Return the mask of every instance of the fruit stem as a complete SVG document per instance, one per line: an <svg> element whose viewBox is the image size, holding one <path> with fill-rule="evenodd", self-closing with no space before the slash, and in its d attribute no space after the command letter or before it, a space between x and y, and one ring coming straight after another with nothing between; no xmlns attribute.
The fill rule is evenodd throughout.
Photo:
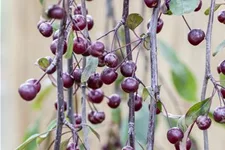
<svg viewBox="0 0 225 150"><path fill-rule="evenodd" d="M209 76L211 74L210 65L211 46L211 42L212 30L214 14L215 4L215 0L211 0L210 8L210 12L208 22L206 37L206 50L205 67L205 73L203 83L201 95L201 100L204 100L205 98L208 82ZM204 141L204 150L209 150L208 137L207 129L203 131Z"/></svg>
<svg viewBox="0 0 225 150"><path fill-rule="evenodd" d="M47 73L46 72L38 79L40 80L38 80L33 84L38 84L45 76Z"/></svg>
<svg viewBox="0 0 225 150"><path fill-rule="evenodd" d="M188 23L185 17L184 16L183 14L182 17L185 23L191 32L191 28Z"/></svg>
<svg viewBox="0 0 225 150"><path fill-rule="evenodd" d="M157 54L157 44L156 31L158 19L159 12L160 10L160 6L161 0L159 0L156 8L153 9L153 11L150 22L149 21L150 26L148 32L148 34L150 38L150 46L149 44L150 50L150 59L151 81L151 88L153 92L153 96L155 97L151 97L150 105L149 118L149 122L147 138L147 150L153 150L154 148L154 135L155 131L156 115L156 100L157 100L159 96L158 79L158 73Z"/></svg>

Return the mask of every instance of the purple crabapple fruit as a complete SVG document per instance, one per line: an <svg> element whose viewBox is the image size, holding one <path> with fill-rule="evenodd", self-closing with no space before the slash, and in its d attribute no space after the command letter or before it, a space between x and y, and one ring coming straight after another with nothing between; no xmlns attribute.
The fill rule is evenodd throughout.
<svg viewBox="0 0 225 150"><path fill-rule="evenodd" d="M209 128L211 124L211 119L207 116L199 116L196 121L196 123L199 129L201 130L205 130Z"/></svg>
<svg viewBox="0 0 225 150"><path fill-rule="evenodd" d="M62 19L66 14L64 9L58 5L53 5L49 6L47 11L47 15L49 18L58 19Z"/></svg>
<svg viewBox="0 0 225 150"><path fill-rule="evenodd" d="M195 46L199 44L204 40L205 36L204 30L203 32L201 29L192 29L188 34L188 40L190 43L191 44Z"/></svg>
<svg viewBox="0 0 225 150"><path fill-rule="evenodd" d="M121 99L119 95L117 94L112 94L111 97L110 95L107 103L109 107L114 109L118 107L120 105Z"/></svg>
<svg viewBox="0 0 225 150"><path fill-rule="evenodd" d="M88 100L93 103L97 103L97 104L101 103L104 97L104 93L101 89L97 89L93 90L91 89L88 93Z"/></svg>
<svg viewBox="0 0 225 150"><path fill-rule="evenodd" d="M18 91L20 95L24 100L29 101L33 100L36 96L37 92L37 90L36 86L32 83L24 83L22 84L21 84L18 90Z"/></svg>
<svg viewBox="0 0 225 150"><path fill-rule="evenodd" d="M170 128L167 133L167 138L170 143L174 144L182 140L182 139L184 135L182 130L177 127L172 127L174 128Z"/></svg>

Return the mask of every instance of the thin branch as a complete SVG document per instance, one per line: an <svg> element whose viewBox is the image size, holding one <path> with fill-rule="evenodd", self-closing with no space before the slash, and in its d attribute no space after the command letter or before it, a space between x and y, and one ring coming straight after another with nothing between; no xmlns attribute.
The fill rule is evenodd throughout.
<svg viewBox="0 0 225 150"><path fill-rule="evenodd" d="M63 45L65 37L67 20L67 15L65 15L62 20L60 24L58 44L56 54L56 59L57 77L57 102L58 106L57 115L57 123L56 136L55 141L54 150L58 150L60 149L60 145L61 139L62 129L64 117L64 100L63 89L62 72L63 72L62 61L63 50L64 46ZM65 0L63 2L63 7L66 11L67 14L68 12L68 8L66 8L66 2L69 2Z"/></svg>
<svg viewBox="0 0 225 150"><path fill-rule="evenodd" d="M207 86L209 77L211 73L210 66L211 47L211 42L212 30L214 14L215 2L215 0L211 0L210 11L208 23L206 37L206 52L205 69L205 74L203 82L202 90L201 95L201 100L204 100L206 95ZM207 129L203 131L204 141L204 150L209 150L208 137Z"/></svg>
<svg viewBox="0 0 225 150"><path fill-rule="evenodd" d="M159 0L158 3L157 7L153 9L152 18L151 16L150 26L148 32L149 38L150 36L150 58L151 64L150 62L151 76L151 86L153 93L155 99L157 100L159 96L158 79L158 73L157 54L157 44L156 33L157 23L160 7L160 5L161 1ZM151 97L149 116L149 123L147 141L147 150L153 150L154 148L154 136L155 130L156 112L156 101L152 98Z"/></svg>

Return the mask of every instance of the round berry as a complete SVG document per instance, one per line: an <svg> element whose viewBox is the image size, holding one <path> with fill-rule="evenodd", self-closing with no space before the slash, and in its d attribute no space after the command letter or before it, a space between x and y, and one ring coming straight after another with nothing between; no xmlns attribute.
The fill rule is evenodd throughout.
<svg viewBox="0 0 225 150"><path fill-rule="evenodd" d="M68 110L67 109L67 103L68 102L64 101L64 111ZM56 111L58 109L58 105L57 100L54 104Z"/></svg>
<svg viewBox="0 0 225 150"><path fill-rule="evenodd" d="M77 54L82 54L86 52L87 48L87 40L80 37L79 37L75 39L73 45L73 52Z"/></svg>
<svg viewBox="0 0 225 150"><path fill-rule="evenodd" d="M221 61L220 68L221 72L225 75L225 59L222 63Z"/></svg>
<svg viewBox="0 0 225 150"><path fill-rule="evenodd" d="M29 79L25 82L28 83L33 84L35 87L38 94L39 90L40 92L41 86L40 82L37 83L38 80L36 79L31 78L33 79Z"/></svg>
<svg viewBox="0 0 225 150"><path fill-rule="evenodd" d="M74 9L74 13L75 15L80 14L81 16L82 13L81 8L81 4L78 4L76 8ZM86 14L88 14L88 10L86 8Z"/></svg>
<svg viewBox="0 0 225 150"><path fill-rule="evenodd" d="M66 15L64 9L62 8L58 5L52 5L48 8L47 12L47 16L50 18L57 19L61 19Z"/></svg>
<svg viewBox="0 0 225 150"><path fill-rule="evenodd" d="M116 71L114 69L110 68L105 68L101 73L101 75L100 76L103 83L108 85L111 84L117 79L118 75Z"/></svg>
<svg viewBox="0 0 225 150"><path fill-rule="evenodd" d="M96 112L94 113L94 117L97 121L99 123L103 122L105 119L105 113L101 111Z"/></svg>
<svg viewBox="0 0 225 150"><path fill-rule="evenodd" d="M94 116L95 112L94 111L90 111L88 114L88 120L93 124L98 124L98 120L96 120L96 118Z"/></svg>
<svg viewBox="0 0 225 150"><path fill-rule="evenodd" d="M111 68L113 68L117 66L119 61L117 56L113 53L108 53L110 54L105 55L104 60L105 65Z"/></svg>
<svg viewBox="0 0 225 150"><path fill-rule="evenodd" d="M158 3L158 0L144 0L145 3L147 7L152 8L156 7Z"/></svg>
<svg viewBox="0 0 225 150"><path fill-rule="evenodd" d="M188 34L188 40L190 43L191 44L195 46L199 44L204 40L205 36L204 30L203 32L201 29L192 29Z"/></svg>
<svg viewBox="0 0 225 150"><path fill-rule="evenodd" d="M74 79L74 81L78 84L82 83L81 82L82 70L80 67L80 69L76 69L74 70L72 75Z"/></svg>
<svg viewBox="0 0 225 150"><path fill-rule="evenodd" d="M225 123L225 106L221 107L217 107L214 111L213 116L215 121L221 123Z"/></svg>
<svg viewBox="0 0 225 150"><path fill-rule="evenodd" d="M74 80L73 76L68 73L63 73L62 75L63 85L65 88L69 88L73 86L74 82Z"/></svg>
<svg viewBox="0 0 225 150"><path fill-rule="evenodd" d="M33 100L36 96L37 92L36 86L34 84L30 83L25 83L21 85L20 86L18 90L18 91L20 95L24 100L29 101Z"/></svg>
<svg viewBox="0 0 225 150"><path fill-rule="evenodd" d="M90 48L89 51L89 52L92 56L97 57L102 56L103 53L105 48L104 44L101 42L97 41L93 43L92 43Z"/></svg>
<svg viewBox="0 0 225 150"><path fill-rule="evenodd" d="M223 98L224 100L225 98L225 88L221 88L220 91Z"/></svg>
<svg viewBox="0 0 225 150"><path fill-rule="evenodd" d="M197 7L194 11L196 12L200 10L202 6L202 0L200 0L198 6Z"/></svg>
<svg viewBox="0 0 225 150"><path fill-rule="evenodd" d="M124 91L128 93L135 92L138 90L139 84L137 80L135 78L131 77L126 77L121 84L121 86Z"/></svg>
<svg viewBox="0 0 225 150"><path fill-rule="evenodd" d="M192 143L189 137L186 142L186 150L190 150L191 148ZM180 150L179 145L180 145L178 141L174 146L175 146L176 150Z"/></svg>
<svg viewBox="0 0 225 150"><path fill-rule="evenodd" d="M135 111L139 111L142 107L142 97L140 95L136 94L135 97L134 101L135 105Z"/></svg>
<svg viewBox="0 0 225 150"><path fill-rule="evenodd" d="M73 27L72 25L73 29L73 30L78 31L79 31L83 30L86 26L86 21L83 15L74 15L73 18Z"/></svg>
<svg viewBox="0 0 225 150"><path fill-rule="evenodd" d="M52 42L50 46L50 49L54 55L56 55L56 51L58 46L58 39L56 39L53 41ZM65 54L67 49L67 43L68 42L64 41L63 54Z"/></svg>
<svg viewBox="0 0 225 150"><path fill-rule="evenodd" d="M178 142L179 141L181 141L184 135L183 136L183 131L177 127L172 127L174 128L169 129L167 133L167 138L170 143L174 144Z"/></svg>
<svg viewBox="0 0 225 150"><path fill-rule="evenodd" d="M207 116L199 116L196 121L196 123L199 129L201 130L205 130L209 128L211 124L211 119Z"/></svg>
<svg viewBox="0 0 225 150"><path fill-rule="evenodd" d="M88 93L88 97L89 101L93 102L94 103L101 103L104 97L104 94L102 90L101 89L98 89L94 90L90 90Z"/></svg>
<svg viewBox="0 0 225 150"><path fill-rule="evenodd" d="M118 107L120 105L121 99L119 95L117 94L112 94L111 97L110 95L107 103L109 107L114 109Z"/></svg>
<svg viewBox="0 0 225 150"><path fill-rule="evenodd" d="M88 15L87 14L86 18L88 29L89 30L91 30L93 28L94 24L94 22L92 16Z"/></svg>
<svg viewBox="0 0 225 150"><path fill-rule="evenodd" d="M87 81L87 83L88 87L93 89L97 89L102 87L103 83L100 77L99 73L95 73L91 75Z"/></svg>
<svg viewBox="0 0 225 150"><path fill-rule="evenodd" d="M123 147L122 150L134 150L132 147L127 145L128 146Z"/></svg>
<svg viewBox="0 0 225 150"><path fill-rule="evenodd" d="M52 35L53 31L53 29L50 23L46 22L44 22L40 24L38 28L40 33L45 37L50 37Z"/></svg>
<svg viewBox="0 0 225 150"><path fill-rule="evenodd" d="M136 68L137 68L135 63L132 61L127 61L123 63L120 68L121 74L126 77L131 77L136 70Z"/></svg>
<svg viewBox="0 0 225 150"><path fill-rule="evenodd" d="M81 124L82 122L82 118L80 114L76 114L76 112L74 115L74 119L76 124Z"/></svg>
<svg viewBox="0 0 225 150"><path fill-rule="evenodd" d="M217 18L219 22L225 24L225 10L224 10L219 13Z"/></svg>

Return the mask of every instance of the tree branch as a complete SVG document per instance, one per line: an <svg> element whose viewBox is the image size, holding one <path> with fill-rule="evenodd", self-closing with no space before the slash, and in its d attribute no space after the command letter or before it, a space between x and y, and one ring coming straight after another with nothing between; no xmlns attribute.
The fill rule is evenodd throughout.
<svg viewBox="0 0 225 150"><path fill-rule="evenodd" d="M207 86L210 74L211 74L210 65L211 46L212 27L213 25L214 14L215 0L211 0L210 11L208 23L206 37L206 52L205 69L205 74L203 82L202 90L201 95L201 100L204 100L206 95ZM208 139L208 135L207 130L205 130L203 131L204 141L204 150L209 150Z"/></svg>
<svg viewBox="0 0 225 150"><path fill-rule="evenodd" d="M159 0L158 3L157 7L153 9L152 17L151 18L150 22L150 26L148 30L148 34L150 37L150 58L151 64L150 62L151 78L151 88L153 92L154 98L151 98L149 116L149 123L147 141L147 150L153 150L154 148L154 135L155 129L156 111L156 103L155 99L157 100L159 95L158 80L158 73L157 54L157 44L156 33L157 23L160 7L160 3L161 1Z"/></svg>

